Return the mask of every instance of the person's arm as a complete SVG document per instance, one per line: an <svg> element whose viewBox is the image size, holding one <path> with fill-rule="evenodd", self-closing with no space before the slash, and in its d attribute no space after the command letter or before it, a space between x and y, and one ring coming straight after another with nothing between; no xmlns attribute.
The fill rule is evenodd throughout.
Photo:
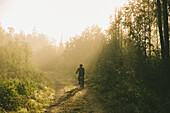
<svg viewBox="0 0 170 113"><path fill-rule="evenodd" d="M79 67L76 72L76 75L78 73L79 69Z"/></svg>

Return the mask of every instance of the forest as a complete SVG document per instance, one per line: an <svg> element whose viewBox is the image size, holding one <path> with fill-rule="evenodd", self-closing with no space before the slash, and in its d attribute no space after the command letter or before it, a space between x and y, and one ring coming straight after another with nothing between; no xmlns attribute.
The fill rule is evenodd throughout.
<svg viewBox="0 0 170 113"><path fill-rule="evenodd" d="M94 25L87 28L79 35L74 36L64 44L61 39L59 46L55 45L55 41L50 41L46 35L39 33L34 29L32 33L26 35L24 32L16 33L14 27L9 27L5 29L0 25L0 106L0 110L2 113L11 112L21 112L23 113L28 112L35 113L39 112L80 113L90 113L94 112L109 113L170 113L170 73L169 50L170 4L170 0L128 0L128 2L121 7L116 9L112 16L110 16L110 24L108 29L104 32L98 25ZM85 75L85 89L81 90L75 89L64 91L67 95L58 100L57 103L54 102L60 88L78 86L77 77L75 74L76 70L81 62L86 70ZM84 90L86 92L85 96L71 100L71 97ZM101 105L101 111L95 111L93 106L95 99L97 104ZM53 106L61 109L61 111L52 111ZM88 104L89 95L93 95L94 99L89 99L92 104ZM66 86L56 86L63 83Z"/></svg>

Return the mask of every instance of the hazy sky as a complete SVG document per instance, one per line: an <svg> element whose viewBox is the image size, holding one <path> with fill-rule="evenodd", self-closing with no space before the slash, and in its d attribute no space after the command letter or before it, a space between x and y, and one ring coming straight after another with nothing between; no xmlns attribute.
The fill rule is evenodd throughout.
<svg viewBox="0 0 170 113"><path fill-rule="evenodd" d="M94 24L96 24L105 29L109 26L109 16L113 14L116 7L119 7L123 5L127 0L0 0L0 21L3 27L13 27L17 31L15 32L23 31L26 33L31 33L34 27L36 27L36 28L39 33L43 33L53 37L57 39L57 41L60 41L61 33L63 33L63 40L64 42L69 39L69 37L79 34L87 27L91 26Z"/></svg>

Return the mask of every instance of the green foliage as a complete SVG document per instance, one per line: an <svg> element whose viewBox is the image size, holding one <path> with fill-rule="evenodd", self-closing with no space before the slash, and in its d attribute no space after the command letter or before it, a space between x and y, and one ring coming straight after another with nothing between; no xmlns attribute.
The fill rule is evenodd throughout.
<svg viewBox="0 0 170 113"><path fill-rule="evenodd" d="M9 111L16 112L43 112L43 109L50 104L50 99L53 93L53 90L49 87L48 82L42 75L34 65L32 60L32 56L30 47L23 37L27 37L26 36L22 34L18 35L19 34L13 34L13 32L7 32L1 28L0 31L0 36L1 34L0 41L0 92L0 112L11 112Z"/></svg>
<svg viewBox="0 0 170 113"><path fill-rule="evenodd" d="M103 53L108 52L108 54L101 56L100 57L92 74L89 83L92 88L98 92L96 95L107 111L107 112L116 113L136 113L140 112L143 113L164 112L168 113L169 112L169 108L167 107L170 105L168 102L170 98L167 94L166 97L167 98L163 98L165 95L162 95L162 88L161 83L163 82L162 79L162 74L161 69L159 69L160 64L159 59L158 59L154 57L151 59L147 59L150 61L146 61L147 58L145 56L142 50L140 50L140 47L135 45L133 41L129 41L127 45L122 51L123 52L117 51L112 51L113 54L109 54L109 48L113 50L113 47L107 45L102 52ZM162 104L165 102L167 104Z"/></svg>
<svg viewBox="0 0 170 113"><path fill-rule="evenodd" d="M0 84L0 96L1 94L0 98L1 102L0 100L0 106L6 110L12 111L16 111L18 108L19 107L26 107L26 105L25 105L29 98L31 98L32 95L34 91L34 87L33 87L32 83L31 83L27 81L23 82L23 81L8 79L10 80L3 81L5 82L1 81Z"/></svg>
<svg viewBox="0 0 170 113"><path fill-rule="evenodd" d="M48 70L76 72L74 71L80 63L85 64L86 76L89 80L88 83L91 88L97 92L96 96L108 113L169 113L170 99L170 95L165 90L165 84L167 82L163 65L161 61L159 37L158 35L157 14L156 2L151 0L129 0L125 6L115 11L114 18L111 18L110 26L106 32L106 36L98 26L93 26L84 30L81 35L76 36L66 43L65 49L62 44L62 42L58 48L54 45L50 44L45 35L34 32L26 36L24 33L16 34L13 28L9 27L9 33L0 27L0 78L1 76L0 85L0 112L7 112L13 111L20 112L43 112L43 108L49 105L53 92L49 85L48 81L43 78L42 75L34 65L32 61L34 61L39 68L46 71ZM66 112L70 112L69 103L64 110ZM72 109L73 113L75 111L84 109L82 105L79 109ZM82 99L79 99L72 103L77 106L77 102Z"/></svg>
<svg viewBox="0 0 170 113"><path fill-rule="evenodd" d="M156 31L157 27L156 20L156 16L154 4L154 1L141 1L129 0L129 3L119 10L115 12L115 17L111 20L111 24L107 32L107 41L104 45L96 64L90 71L90 77L88 83L97 93L96 96L103 106L108 113L157 113L161 112L165 113L169 113L170 111L168 106L170 106L170 97L169 93L165 92L168 89L165 89L165 84L167 80L165 80L165 73L161 58L160 57L159 45L157 37L155 39L155 34L157 35L158 31ZM152 30L150 26L154 26Z"/></svg>

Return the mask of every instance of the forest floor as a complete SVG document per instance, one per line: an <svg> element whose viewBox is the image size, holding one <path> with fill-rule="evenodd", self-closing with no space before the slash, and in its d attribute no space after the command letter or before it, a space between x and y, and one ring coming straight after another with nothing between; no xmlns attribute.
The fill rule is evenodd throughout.
<svg viewBox="0 0 170 113"><path fill-rule="evenodd" d="M80 89L78 85L78 80L77 82L74 78L73 80L73 76L69 76L69 74L60 73L56 72L45 72L44 75L49 79L50 79L55 89L55 96L53 100L53 101L49 107L46 112L49 113L104 113L104 111L102 108L102 107L96 98L94 92L87 87L85 83L85 89Z"/></svg>

